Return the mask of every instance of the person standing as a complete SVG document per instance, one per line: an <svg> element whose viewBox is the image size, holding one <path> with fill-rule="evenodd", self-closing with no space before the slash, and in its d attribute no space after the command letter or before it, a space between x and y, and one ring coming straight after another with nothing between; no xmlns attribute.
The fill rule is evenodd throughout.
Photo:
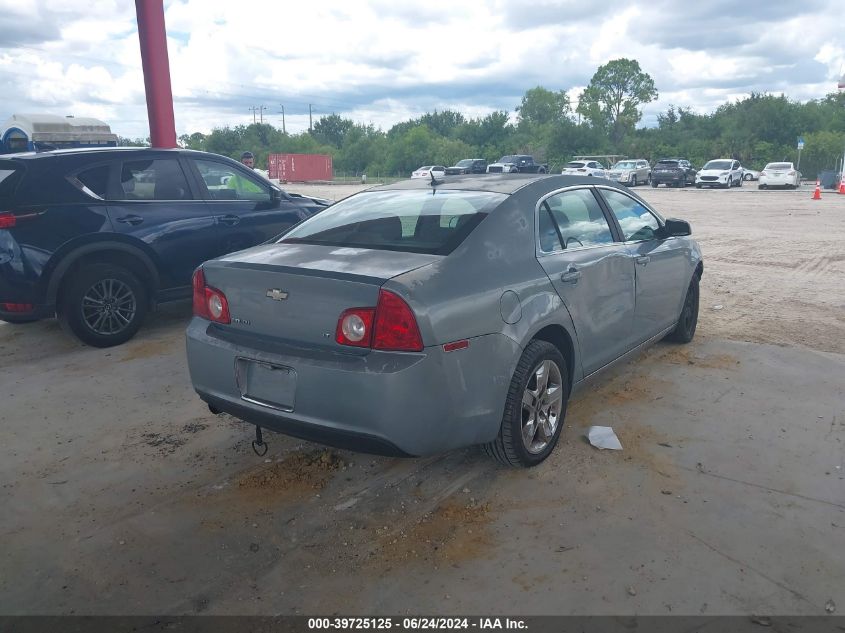
<svg viewBox="0 0 845 633"><path fill-rule="evenodd" d="M227 188L236 191L239 197L250 197L249 194L260 194L265 192L261 186L247 178L236 173L229 178L226 184ZM251 170L254 170L255 161L253 153L249 151L244 151L241 156L241 163Z"/></svg>

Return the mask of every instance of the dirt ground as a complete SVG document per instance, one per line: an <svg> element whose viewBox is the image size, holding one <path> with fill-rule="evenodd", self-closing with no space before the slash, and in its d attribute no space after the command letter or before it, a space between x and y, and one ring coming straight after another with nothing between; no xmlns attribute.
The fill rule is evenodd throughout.
<svg viewBox="0 0 845 633"><path fill-rule="evenodd" d="M260 459L251 451L252 427L227 416L212 416L191 390L182 343L191 305L171 305L156 315L133 342L104 351L84 347L64 335L53 320L26 326L0 325L0 540L0 614L358 614L451 613L564 614L823 614L845 610L845 283L845 196L825 193L821 201L810 201L810 191L759 191L747 185L731 191L637 189L665 215L689 219L705 257L699 330L688 347L662 343L606 375L571 403L560 446L544 465L526 472L498 467L473 448L424 459L390 459L339 451L272 434L269 454ZM583 439L591 424L613 425L625 450L598 452ZM363 187L298 185L287 189L337 199Z"/></svg>

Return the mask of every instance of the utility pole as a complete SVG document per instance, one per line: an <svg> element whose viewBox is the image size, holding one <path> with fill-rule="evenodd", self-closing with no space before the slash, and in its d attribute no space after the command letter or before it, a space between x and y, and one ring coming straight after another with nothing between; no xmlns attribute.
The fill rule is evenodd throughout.
<svg viewBox="0 0 845 633"><path fill-rule="evenodd" d="M258 111L258 107L257 106L253 106L248 109L251 110L253 114L254 124L257 123L256 116L256 112Z"/></svg>
<svg viewBox="0 0 845 633"><path fill-rule="evenodd" d="M309 103L309 133L312 133L313 128L312 123L312 104Z"/></svg>
<svg viewBox="0 0 845 633"><path fill-rule="evenodd" d="M285 111L284 106L283 104L279 104L281 108L282 120L283 130L283 134L286 134L285 123Z"/></svg>
<svg viewBox="0 0 845 633"><path fill-rule="evenodd" d="M260 123L263 124L263 110L267 109L265 106L261 105L259 107L259 111Z"/></svg>

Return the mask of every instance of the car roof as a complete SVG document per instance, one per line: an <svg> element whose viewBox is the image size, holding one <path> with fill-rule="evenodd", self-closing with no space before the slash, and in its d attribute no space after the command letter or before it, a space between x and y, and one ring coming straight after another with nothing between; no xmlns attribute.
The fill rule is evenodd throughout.
<svg viewBox="0 0 845 633"><path fill-rule="evenodd" d="M448 176L435 188L440 190L475 191L486 191L507 194L512 194L521 189L536 184L552 189L582 184L587 185L601 185L621 189L621 187L611 181L596 182L595 178L565 175L509 174L485 174L472 176ZM423 179L408 179L393 184L379 186L366 190L371 191L431 189L431 181Z"/></svg>
<svg viewBox="0 0 845 633"><path fill-rule="evenodd" d="M208 157L219 157L233 160L228 157L208 152L179 148L166 148L144 147L123 146L121 147L102 147L68 148L35 152L21 152L6 154L0 154L0 158L7 159L15 159L34 160L52 157L79 156L118 153L136 153L149 154L176 153Z"/></svg>

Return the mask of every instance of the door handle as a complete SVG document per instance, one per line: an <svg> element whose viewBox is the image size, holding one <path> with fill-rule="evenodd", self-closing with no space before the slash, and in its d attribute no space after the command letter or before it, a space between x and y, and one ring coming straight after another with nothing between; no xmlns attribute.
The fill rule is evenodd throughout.
<svg viewBox="0 0 845 633"><path fill-rule="evenodd" d="M640 256L636 258L636 263L639 265L643 266L647 265L650 261L650 257L648 256Z"/></svg>
<svg viewBox="0 0 845 633"><path fill-rule="evenodd" d="M133 225L137 225L143 222L144 218L140 216L136 215L129 215L116 218L116 221L126 224Z"/></svg>
<svg viewBox="0 0 845 633"><path fill-rule="evenodd" d="M562 273L560 277L561 281L565 283L577 283L581 277L581 273L578 269L571 268L566 272Z"/></svg>
<svg viewBox="0 0 845 633"><path fill-rule="evenodd" d="M236 215L229 214L229 215L220 216L217 220L221 223L230 226L234 226L240 223L241 218Z"/></svg>

